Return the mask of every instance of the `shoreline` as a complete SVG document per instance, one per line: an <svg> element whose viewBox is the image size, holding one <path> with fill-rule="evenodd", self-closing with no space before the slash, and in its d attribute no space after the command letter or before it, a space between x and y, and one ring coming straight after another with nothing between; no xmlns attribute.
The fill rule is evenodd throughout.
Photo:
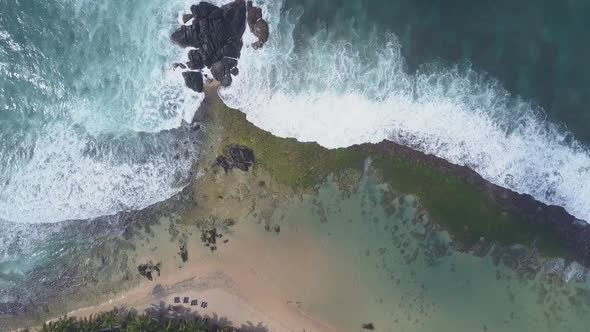
<svg viewBox="0 0 590 332"><path fill-rule="evenodd" d="M206 248L194 257L199 240L187 241L185 237L208 224L213 216L217 220L255 218L261 227L272 229L272 211L286 202L316 193L318 186L325 181L325 174L335 177L335 181L349 194L355 191L367 166L367 157L379 183L390 184L397 193L401 184L385 172L386 162L378 157L383 153L383 158L393 155L421 167L430 167L450 177L455 177L483 191L487 198L498 204L507 204L506 210L519 214L543 205L528 196L520 195L489 184L473 171L392 143L367 144L331 151L309 143L300 143L290 139L279 139L257 128L242 140L242 129L250 130L253 126L245 121L245 115L223 105L216 91L218 86L208 86L206 97L196 114L195 123L202 124L207 150L195 166L191 183L182 192L168 200L138 212L124 213L105 218L126 222L125 238L136 248L129 252L128 266L132 274L137 264L147 260L160 261L172 260L182 269L180 274L166 268L162 269L163 280L155 278L153 284L136 275L123 283L123 290L113 292L112 301L93 306L82 305L68 312L84 317L123 302L135 308L144 308L162 299L152 296L153 286L159 284L169 287L168 302L183 291L173 292L175 286L189 283L197 275L207 274L203 270L190 265L215 255ZM249 317L254 317L279 332L285 321L296 322L289 326L313 326L315 331L330 330L330 328L306 315L304 311L289 304L290 299L279 291L265 289L270 298L268 304L260 304L257 294L232 294L232 288L214 288L194 293L190 296L201 296L215 292L215 297L223 299L223 308L234 308L216 314L229 317L238 324L244 323L244 316L239 312L247 312ZM340 167L323 169L319 179L302 177L286 165L269 160L269 151L260 151L260 137L277 140L292 147L339 155L349 150L355 157L345 156L352 161ZM496 257L515 272L533 268L535 272L525 271L531 278L543 272L545 264L551 261L536 252L524 251L506 262L506 258L515 255L509 245L504 249L494 242L465 245L451 227L439 223L435 215L428 224L440 231L448 230L452 239L450 246L468 255ZM210 166L228 142L253 146L257 157L257 165L250 172L214 170ZM228 280L241 285L240 289L256 286L254 281L249 284L236 265L249 273L253 270L239 260L225 264L213 263L207 265L210 271L224 271ZM179 240L190 248L189 263L180 262L177 253ZM571 217L561 208L547 207L555 212L549 222ZM432 214L422 196L418 191L417 202L425 208L427 216ZM566 264L554 275L557 280L566 280ZM180 235L158 240L151 239L173 234L172 228L180 228ZM291 163L306 155L295 155L285 158ZM119 298L130 291L144 296ZM292 252L304 252L309 248L294 246ZM167 229L162 224L170 223L178 225ZM320 160L330 167L334 161ZM231 236L241 236L237 228ZM234 255L247 251L248 247L244 247ZM276 307L281 312L269 315ZM52 309L48 316L57 317L64 313L51 315ZM229 243L233 245L234 239L229 237ZM258 252L266 251L263 245ZM226 207L231 201L231 211ZM297 237L301 242L307 237ZM154 242L159 243L152 249Z"/></svg>
<svg viewBox="0 0 590 332"><path fill-rule="evenodd" d="M191 7L191 13L182 16L184 23L170 37L180 47L189 47L188 62L172 65L181 68L186 87L205 95L190 124L181 126L188 138L176 142L191 167L188 184L170 198L137 211L122 211L114 215L36 226L42 243L31 243L31 265L0 282L0 331L54 322L64 315L85 319L123 307L150 314L210 319L214 325L252 332L283 331L360 331L389 328L417 331L458 331L519 329L554 330L556 326L576 331L590 313L590 225L572 216L562 207L548 205L490 182L471 169L387 140L330 150L315 143L301 143L292 138L280 138L251 124L244 113L224 105L219 90L230 85L237 73L246 27L259 39L250 47L259 48L269 39L269 28L261 9L241 0L219 7L202 2ZM187 159L190 145L202 147L198 159ZM215 81L203 75L202 69L209 68Z"/></svg>

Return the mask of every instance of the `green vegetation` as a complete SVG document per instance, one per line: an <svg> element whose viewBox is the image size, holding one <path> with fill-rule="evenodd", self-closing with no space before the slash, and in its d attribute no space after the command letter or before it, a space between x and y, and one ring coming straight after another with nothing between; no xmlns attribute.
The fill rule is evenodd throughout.
<svg viewBox="0 0 590 332"><path fill-rule="evenodd" d="M441 173L436 169L416 163L409 162L391 155L373 155L373 166L381 170L384 178L395 190L414 194L418 196L422 205L433 219L444 226L453 236L467 246L472 246L482 237L488 241L492 241L507 245L518 243L529 245L533 244L548 256L560 255L560 249L557 240L552 233L538 227L531 227L516 215L504 209L494 201L490 199L474 186L466 183L461 177Z"/></svg>
<svg viewBox="0 0 590 332"><path fill-rule="evenodd" d="M118 332L221 332L246 331L268 331L264 326L243 326L239 329L230 326L230 322L221 318L205 319L200 317L181 307L176 307L176 310L170 311L157 307L140 314L133 310L121 309L117 309L86 318L63 317L56 321L44 324L38 331L43 332Z"/></svg>
<svg viewBox="0 0 590 332"><path fill-rule="evenodd" d="M309 189L318 184L330 174L337 173L345 169L361 169L365 156L349 149L328 150L315 143L302 143L291 138L287 139L275 137L270 133L260 129L247 121L243 113L227 107L218 99L213 106L214 116L221 127L222 142L220 149L229 144L239 144L254 148L258 165L269 171L275 180L297 189Z"/></svg>
<svg viewBox="0 0 590 332"><path fill-rule="evenodd" d="M476 187L467 183L460 177L450 176L435 168L408 160L394 155L385 155L374 146L366 146L343 149L328 150L315 143L301 143L293 139L278 138L248 122L243 113L227 107L218 99L212 107L216 121L221 128L222 141L221 147L234 143L246 145L254 149L259 167L268 171L275 180L292 187L305 190L312 188L331 174L337 174L347 169L362 170L364 160L369 157L373 159L373 166L381 172L383 180L389 184L396 191L416 195L433 220L441 225L466 246L470 247L483 238L488 242L495 242L508 245L516 243L535 246L546 256L564 255L555 235L548 230L529 225L485 195Z"/></svg>

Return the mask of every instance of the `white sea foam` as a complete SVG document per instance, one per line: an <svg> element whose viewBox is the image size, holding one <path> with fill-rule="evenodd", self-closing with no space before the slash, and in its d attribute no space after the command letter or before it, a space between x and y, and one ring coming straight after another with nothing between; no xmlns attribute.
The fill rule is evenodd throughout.
<svg viewBox="0 0 590 332"><path fill-rule="evenodd" d="M264 11L270 22L272 35L269 44L259 52L246 47L240 60L240 74L231 87L222 90L222 97L230 106L241 109L254 124L279 136L296 138L301 141L314 141L328 148L344 147L354 144L389 139L458 164L469 166L490 181L521 193L527 193L544 202L563 206L577 217L590 220L590 182L590 157L588 150L575 141L569 133L547 122L531 104L511 96L495 81L475 72L465 65L444 69L425 66L415 74L407 74L399 43L393 35L379 35L368 41L339 39L326 29L309 38L309 44L293 41L293 31L302 11L294 10L281 13L279 2L265 1Z"/></svg>
<svg viewBox="0 0 590 332"><path fill-rule="evenodd" d="M190 122L203 96L185 88L181 73L172 69L172 62L186 60L186 52L170 44L169 35L174 23L174 15L187 1L137 1L141 6L131 3L71 1L64 3L50 3L48 7L54 6L52 15L39 18L49 20L57 15L66 15L69 26L53 25L48 38L81 34L76 42L67 45L67 50L51 48L55 43L38 43L37 30L28 30L16 21L5 20L0 33L0 54L11 55L3 58L0 67L0 108L5 114L0 125L0 218L15 222L35 223L94 217L131 209L139 209L172 196L185 185L192 163L198 154L198 147L187 128L180 128L183 122ZM26 46L19 46L11 34L4 29L23 29L29 41ZM18 15L36 16L28 11L17 10Z"/></svg>
<svg viewBox="0 0 590 332"><path fill-rule="evenodd" d="M0 210L4 219L15 221L34 223L86 218L115 213L119 211L145 207L175 194L185 185L191 165L198 151L197 146L188 136L190 130L181 130L151 134L135 134L120 138L107 136L91 137L70 127L55 128L61 124L52 126L36 139L34 147L26 156L16 155L2 157L13 161L2 170L11 175L3 178L3 183L0 187Z"/></svg>

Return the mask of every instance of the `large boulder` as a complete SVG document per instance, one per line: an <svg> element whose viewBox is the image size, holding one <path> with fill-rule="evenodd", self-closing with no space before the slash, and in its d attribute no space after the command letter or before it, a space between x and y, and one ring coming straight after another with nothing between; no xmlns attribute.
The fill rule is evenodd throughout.
<svg viewBox="0 0 590 332"><path fill-rule="evenodd" d="M231 75L232 71L235 72L234 68L236 68L238 62L235 58L225 57L219 61L215 62L211 67L211 73L215 80L219 81L224 86L229 86L232 80Z"/></svg>
<svg viewBox="0 0 590 332"><path fill-rule="evenodd" d="M223 168L225 172L227 172L235 167L243 171L247 171L253 166L255 162L255 158L254 151L246 146L238 145L229 145L224 148L223 155L221 155L215 160L214 166Z"/></svg>
<svg viewBox="0 0 590 332"><path fill-rule="evenodd" d="M251 45L256 49L260 48L268 41L270 32L268 23L263 19L262 13L262 9L253 5L253 1L247 1L247 21L250 31L259 39Z"/></svg>
<svg viewBox="0 0 590 332"><path fill-rule="evenodd" d="M237 0L221 7L223 13L223 17L227 27L231 38L241 39L241 37L245 31L246 25L246 8L244 0Z"/></svg>
<svg viewBox="0 0 590 332"><path fill-rule="evenodd" d="M203 76L201 72L193 71L188 71L182 73L186 86L191 89L197 92L203 92L204 85L203 80Z"/></svg>
<svg viewBox="0 0 590 332"><path fill-rule="evenodd" d="M268 41L270 32L269 33L269 28L268 24L265 20L261 19L254 24L253 31L252 31L254 35L259 39L255 42L251 45L256 49L260 48Z"/></svg>
<svg viewBox="0 0 590 332"><path fill-rule="evenodd" d="M258 48L268 40L268 24L262 18L262 11L258 8L253 6L251 1L246 4L245 0L234 0L234 1L219 7L203 1L196 5L191 6L191 13L183 16L183 21L191 24L180 26L171 36L172 41L182 47L192 47L188 54L188 60L186 64L189 69L195 71L200 71L206 68L210 69L213 77L224 86L229 86L232 82L232 77L238 74L237 66L243 44L242 37L248 23L260 40L253 45ZM192 72L186 72L183 76L188 87L196 91L202 91L202 77ZM247 11L252 11L255 15L247 19ZM252 22L252 17L257 18Z"/></svg>
<svg viewBox="0 0 590 332"><path fill-rule="evenodd" d="M193 70L202 70L205 66L203 59L202 51L200 49L196 49L194 50L190 50L188 54L188 57L189 61L187 64L188 67Z"/></svg>
<svg viewBox="0 0 590 332"><path fill-rule="evenodd" d="M177 29L171 36L171 40L175 43L184 48L191 46L196 47L195 45L199 45L200 41L200 36L199 25L184 25Z"/></svg>
<svg viewBox="0 0 590 332"><path fill-rule="evenodd" d="M191 12L196 19L200 20L207 17L210 13L217 9L218 9L218 7L214 5L204 1L201 1L199 4L190 6L190 10Z"/></svg>
<svg viewBox="0 0 590 332"><path fill-rule="evenodd" d="M231 161L234 166L235 167L243 171L248 171L250 167L254 166L255 160L255 156L253 150L245 146L239 145L229 145L224 149L224 153Z"/></svg>
<svg viewBox="0 0 590 332"><path fill-rule="evenodd" d="M182 17L183 23L185 23L185 24L193 18L193 14L184 14Z"/></svg>
<svg viewBox="0 0 590 332"><path fill-rule="evenodd" d="M262 9L253 5L253 1L248 1L247 4L247 23L251 30L253 30L253 27L255 23L259 20L263 18L262 13Z"/></svg>

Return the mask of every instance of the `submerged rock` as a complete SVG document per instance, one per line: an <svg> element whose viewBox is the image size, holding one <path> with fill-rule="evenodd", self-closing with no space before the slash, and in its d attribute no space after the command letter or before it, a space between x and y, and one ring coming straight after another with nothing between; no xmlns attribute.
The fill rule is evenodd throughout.
<svg viewBox="0 0 590 332"><path fill-rule="evenodd" d="M228 145L224 150L224 155L228 156L234 166L235 167L243 171L248 171L250 167L254 166L255 160L255 156L253 150L245 146L237 145Z"/></svg>
<svg viewBox="0 0 590 332"><path fill-rule="evenodd" d="M151 281L153 281L153 272L157 272L158 276L160 276L160 263L156 264L153 264L150 260L150 262L144 264L140 264L138 267L138 271L140 275L146 278Z"/></svg>
<svg viewBox="0 0 590 332"><path fill-rule="evenodd" d="M213 166L218 166L223 168L225 172L227 172L235 167L243 171L247 171L253 166L255 162L255 158L254 151L246 146L236 145L229 145L224 148L224 154L219 156L216 160Z"/></svg>
<svg viewBox="0 0 590 332"><path fill-rule="evenodd" d="M179 253L178 253L181 258L183 262L187 262L188 260L188 252L186 244L181 244L179 247Z"/></svg>
<svg viewBox="0 0 590 332"><path fill-rule="evenodd" d="M217 157L214 166L218 166L223 168L226 173L234 167L233 163L230 162L224 155Z"/></svg>
<svg viewBox="0 0 590 332"><path fill-rule="evenodd" d="M185 64L181 63L174 63L173 65L173 69L179 68L180 67L181 69L185 69L188 67Z"/></svg>
<svg viewBox="0 0 590 332"><path fill-rule="evenodd" d="M543 268L543 272L547 275L560 277L561 278L565 269L565 260L562 258L551 258L553 259L548 259L544 264Z"/></svg>

